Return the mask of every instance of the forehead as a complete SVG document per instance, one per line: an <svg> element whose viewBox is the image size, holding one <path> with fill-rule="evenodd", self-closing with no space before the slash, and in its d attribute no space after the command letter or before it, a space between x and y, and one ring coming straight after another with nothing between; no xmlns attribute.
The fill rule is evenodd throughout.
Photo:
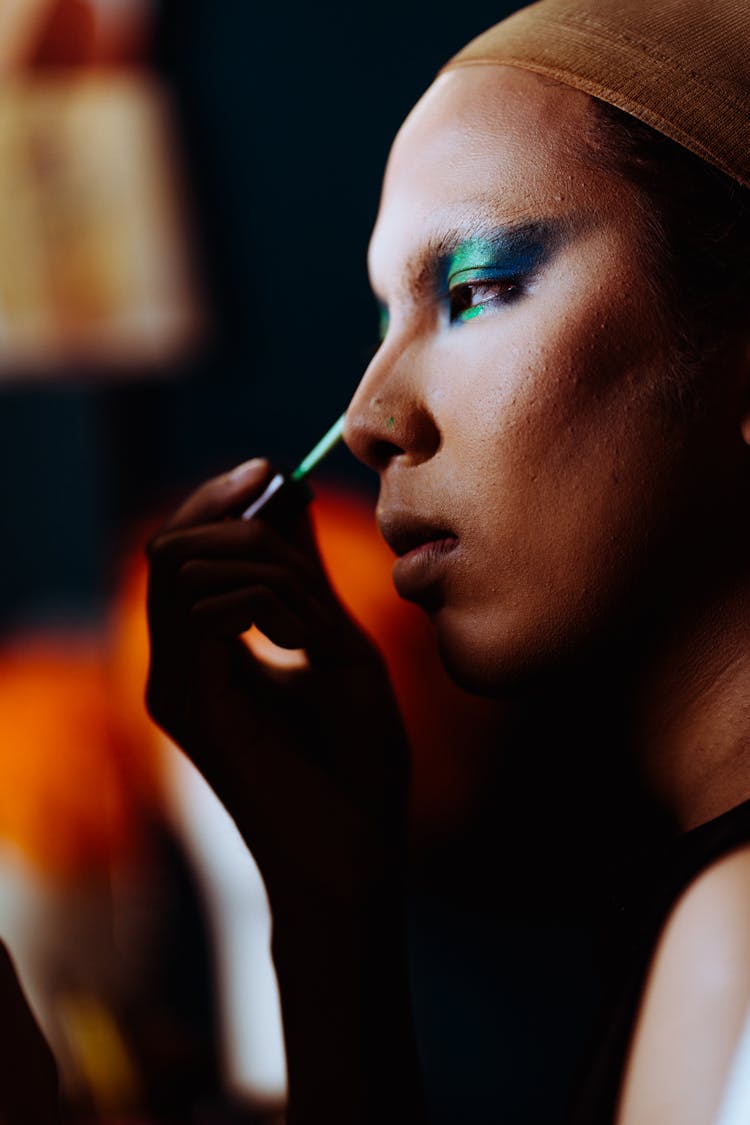
<svg viewBox="0 0 750 1125"><path fill-rule="evenodd" d="M454 229L490 222L513 226L542 219L567 218L603 202L601 179L612 179L586 162L586 138L591 129L590 99L583 93L549 82L528 71L506 66L474 66L447 72L433 84L408 117L397 136L388 161L378 217L370 244L369 265L374 288L381 293L391 288L391 274L403 271L404 262Z"/></svg>

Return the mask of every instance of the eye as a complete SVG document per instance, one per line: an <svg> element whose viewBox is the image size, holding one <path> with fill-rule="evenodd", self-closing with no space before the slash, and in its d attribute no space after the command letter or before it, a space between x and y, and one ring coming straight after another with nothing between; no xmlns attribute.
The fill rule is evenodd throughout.
<svg viewBox="0 0 750 1125"><path fill-rule="evenodd" d="M467 321L480 315L489 305L508 304L522 293L521 283L517 278L487 279L464 280L448 289L450 323Z"/></svg>

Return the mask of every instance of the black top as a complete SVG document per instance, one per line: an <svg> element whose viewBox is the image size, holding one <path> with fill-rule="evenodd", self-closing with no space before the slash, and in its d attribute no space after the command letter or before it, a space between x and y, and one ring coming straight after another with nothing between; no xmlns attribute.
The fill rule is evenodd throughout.
<svg viewBox="0 0 750 1125"><path fill-rule="evenodd" d="M607 958L610 963L609 982L598 1033L572 1115L572 1125L613 1125L620 1084L646 978L661 931L678 898L700 873L715 861L741 846L750 843L750 800L673 840L656 856L643 857L633 868L624 886L613 899L613 915L607 930Z"/></svg>

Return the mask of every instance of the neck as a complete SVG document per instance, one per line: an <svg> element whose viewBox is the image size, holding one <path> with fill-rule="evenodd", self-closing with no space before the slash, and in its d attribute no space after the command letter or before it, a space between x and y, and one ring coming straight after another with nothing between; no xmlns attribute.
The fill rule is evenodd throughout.
<svg viewBox="0 0 750 1125"><path fill-rule="evenodd" d="M661 591L670 590L671 598L652 597L647 610L608 634L607 640L569 667L565 675L548 682L519 701L517 736L525 757L533 761L538 747L550 747L553 759L544 766L555 779L556 793L569 802L571 790L589 794L583 815L590 818L602 804L607 818L602 831L632 834L634 814L643 825L651 817L656 831L687 831L750 798L750 545L716 544L717 575L711 576L708 566L695 568L680 581L659 582ZM727 559L736 562L734 574L727 576ZM592 809L590 793L599 795ZM560 753L562 746L575 752Z"/></svg>
<svg viewBox="0 0 750 1125"><path fill-rule="evenodd" d="M662 633L636 689L635 759L645 785L682 830L695 827L750 797L750 578L744 573L730 586L706 601L697 612L693 601L689 626L682 622Z"/></svg>

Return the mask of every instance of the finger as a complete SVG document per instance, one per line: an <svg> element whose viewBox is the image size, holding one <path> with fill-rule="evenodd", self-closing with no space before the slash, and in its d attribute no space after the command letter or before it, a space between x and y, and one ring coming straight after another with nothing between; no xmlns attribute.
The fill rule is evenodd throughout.
<svg viewBox="0 0 750 1125"><path fill-rule="evenodd" d="M277 597L299 615L310 600L307 588L286 567L270 564L222 559L218 560L191 560L180 567L177 577L184 602L188 607L208 598L245 589L265 587L274 591Z"/></svg>
<svg viewBox="0 0 750 1125"><path fill-rule="evenodd" d="M268 525L261 521L228 520L220 523L204 524L177 530L167 530L153 538L149 546L152 569L171 571L178 569L191 560L225 558L232 558L283 565L293 572L312 576L311 561Z"/></svg>
<svg viewBox="0 0 750 1125"><path fill-rule="evenodd" d="M254 458L221 475L206 482L188 497L164 526L164 530L174 530L221 519L228 515L236 513L261 494L272 474L269 462L262 458Z"/></svg>
<svg viewBox="0 0 750 1125"><path fill-rule="evenodd" d="M149 616L153 626L158 621L177 627L179 617L190 614L196 601L249 587L268 587L305 624L317 659L352 647L360 648L359 631L332 588L319 558L305 557L272 529L257 521L229 521L222 524L203 526L165 533L153 546L149 591Z"/></svg>
<svg viewBox="0 0 750 1125"><path fill-rule="evenodd" d="M337 619L341 614L339 603L324 597L311 584L301 581L285 567L238 560L190 560L180 568L177 578L184 610L190 615L199 603L218 598L225 594L240 594L244 592L265 590L279 603L286 607L299 623L304 625L308 637L315 632L331 637L335 634Z"/></svg>
<svg viewBox="0 0 750 1125"><path fill-rule="evenodd" d="M202 632L222 637L238 636L255 626L277 646L289 649L305 649L308 633L302 622L284 602L273 591L263 587L252 587L204 599L196 603L191 609L191 620L196 628Z"/></svg>
<svg viewBox="0 0 750 1125"><path fill-rule="evenodd" d="M147 604L152 643L152 668L164 663L164 658L181 660L205 634L195 628L194 609L198 602L252 588L266 588L272 592L276 603L283 603L295 619L293 635L276 631L282 646L300 647L298 623L304 622L306 639L315 640L316 651L339 646L334 636L344 628L352 630L352 623L325 579L322 569L303 557L270 528L230 521L224 524L167 533L153 549L149 579ZM215 633L220 637L236 636L256 623L247 602L228 602L238 613L217 619ZM265 562L246 557L250 550L249 545L258 545L257 552L271 561ZM212 552L219 548L236 553L234 558L214 558ZM207 557L194 558L197 551L205 551ZM209 610L198 611L198 619Z"/></svg>

